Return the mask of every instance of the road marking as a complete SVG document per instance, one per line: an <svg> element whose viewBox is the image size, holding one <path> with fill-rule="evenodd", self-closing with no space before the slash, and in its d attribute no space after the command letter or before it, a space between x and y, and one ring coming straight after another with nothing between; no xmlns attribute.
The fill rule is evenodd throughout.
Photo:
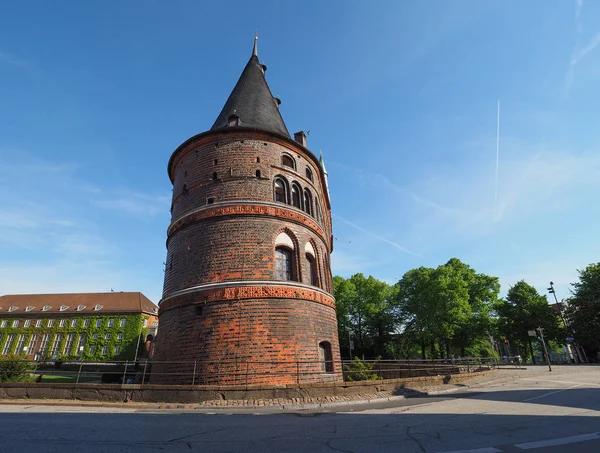
<svg viewBox="0 0 600 453"><path fill-rule="evenodd" d="M553 380L539 379L525 378L521 380L523 380L541 382L550 382L557 383L572 384L591 385L596 386L600 386L600 383L577 382L575 381L565 381Z"/></svg>
<svg viewBox="0 0 600 453"><path fill-rule="evenodd" d="M573 386L568 388L555 391L524 400L522 401L524 402L528 402L549 396L555 394L567 391L581 386L585 384L578 384L580 385Z"/></svg>
<svg viewBox="0 0 600 453"><path fill-rule="evenodd" d="M465 450L456 450L444 452L442 453L503 453L501 452L503 451L493 447L486 447L482 448Z"/></svg>
<svg viewBox="0 0 600 453"><path fill-rule="evenodd" d="M517 444L514 446L520 449L526 450L567 444L587 441L589 440L600 439L600 432L568 437L542 441Z"/></svg>

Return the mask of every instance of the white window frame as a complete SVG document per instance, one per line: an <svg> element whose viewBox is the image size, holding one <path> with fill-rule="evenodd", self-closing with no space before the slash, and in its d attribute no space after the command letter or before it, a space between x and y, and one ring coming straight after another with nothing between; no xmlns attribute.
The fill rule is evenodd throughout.
<svg viewBox="0 0 600 453"><path fill-rule="evenodd" d="M21 354L23 352L23 348L24 348L27 335L25 334L20 334L18 338L17 343L15 350L16 355L17 354Z"/></svg>
<svg viewBox="0 0 600 453"><path fill-rule="evenodd" d="M2 355L8 355L12 349L12 347L14 343L15 338L15 334L9 334L7 337L3 350Z"/></svg>

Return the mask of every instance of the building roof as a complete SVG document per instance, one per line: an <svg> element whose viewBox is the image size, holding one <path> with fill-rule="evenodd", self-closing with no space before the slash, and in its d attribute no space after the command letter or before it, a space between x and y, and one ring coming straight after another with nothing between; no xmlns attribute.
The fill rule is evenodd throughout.
<svg viewBox="0 0 600 453"><path fill-rule="evenodd" d="M237 125L277 133L289 137L290 136L279 110L279 100L273 96L265 78L266 66L259 63L256 41L256 36L252 55L218 117L210 130L215 130L227 128L233 114L239 119Z"/></svg>
<svg viewBox="0 0 600 453"><path fill-rule="evenodd" d="M13 316L20 315L60 314L99 315L113 313L137 313L158 314L158 307L140 292L110 292L106 293L83 293L61 294L28 294L0 296L0 316L9 315Z"/></svg>

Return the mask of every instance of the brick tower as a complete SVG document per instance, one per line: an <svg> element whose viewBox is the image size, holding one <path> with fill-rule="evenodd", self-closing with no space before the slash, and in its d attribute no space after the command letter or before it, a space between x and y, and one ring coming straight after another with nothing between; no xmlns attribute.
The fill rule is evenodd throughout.
<svg viewBox="0 0 600 453"><path fill-rule="evenodd" d="M160 327L156 342L152 375L152 383L239 384L273 383L282 384L341 380L340 360L335 305L330 267L330 255L333 246L329 195L325 167L306 146L306 135L300 131L291 138L279 110L280 100L273 96L265 80L266 65L259 63L255 38L252 55L211 129L187 140L174 151L167 167L173 185L172 219L168 232L164 289L159 311Z"/></svg>

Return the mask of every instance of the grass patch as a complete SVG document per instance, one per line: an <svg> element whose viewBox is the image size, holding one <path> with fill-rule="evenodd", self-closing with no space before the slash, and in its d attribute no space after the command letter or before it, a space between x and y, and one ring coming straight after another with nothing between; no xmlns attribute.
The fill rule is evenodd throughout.
<svg viewBox="0 0 600 453"><path fill-rule="evenodd" d="M63 384L76 383L77 379L76 376L52 375L48 375L44 374L42 377L42 383L58 383ZM100 378L96 376L80 376L79 383L92 382L99 382Z"/></svg>

